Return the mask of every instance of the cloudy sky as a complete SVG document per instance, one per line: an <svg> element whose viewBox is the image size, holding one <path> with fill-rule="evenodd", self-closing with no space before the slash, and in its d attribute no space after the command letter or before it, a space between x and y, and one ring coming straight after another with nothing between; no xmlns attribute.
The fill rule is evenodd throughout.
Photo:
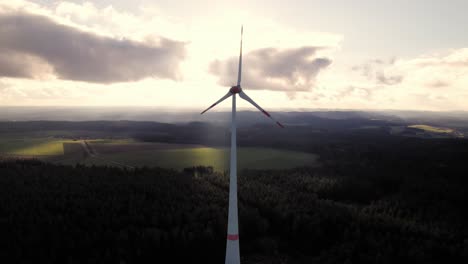
<svg viewBox="0 0 468 264"><path fill-rule="evenodd" d="M196 1L101 0L97 1L30 1L0 0L0 105L23 106L147 106L176 109L203 109L225 94L228 87L236 83L239 46L240 25L244 23L244 49L243 86L250 96L267 109L278 110L302 110L319 108L340 109L468 110L468 37L466 33L468 0L392 0L320 1L316 0L290 1L269 0L247 1L200 0ZM230 103L222 103L220 110L228 108ZM246 103L241 102L240 108L251 108Z"/></svg>

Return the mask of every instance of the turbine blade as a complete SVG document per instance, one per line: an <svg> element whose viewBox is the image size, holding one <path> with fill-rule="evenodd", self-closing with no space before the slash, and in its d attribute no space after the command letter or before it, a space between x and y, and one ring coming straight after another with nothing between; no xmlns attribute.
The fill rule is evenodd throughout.
<svg viewBox="0 0 468 264"><path fill-rule="evenodd" d="M240 49L239 62L238 73L238 77L237 86L240 86L241 81L242 65L242 46L243 30L243 26L242 24L241 30L241 34Z"/></svg>
<svg viewBox="0 0 468 264"><path fill-rule="evenodd" d="M246 94L242 91L239 94L239 96L243 99L247 101L257 108L259 110L265 115L271 119L275 122L276 122L276 124L282 128L284 128L284 127L281 123L277 121L267 112L262 108Z"/></svg>
<svg viewBox="0 0 468 264"><path fill-rule="evenodd" d="M216 102L202 112L201 113L201 114L205 114L204 113L218 104L232 95L232 93L228 92L228 93Z"/></svg>

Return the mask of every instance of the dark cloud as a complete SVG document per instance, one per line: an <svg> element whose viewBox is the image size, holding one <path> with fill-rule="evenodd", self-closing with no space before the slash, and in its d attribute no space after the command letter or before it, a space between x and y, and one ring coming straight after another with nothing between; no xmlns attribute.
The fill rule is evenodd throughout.
<svg viewBox="0 0 468 264"><path fill-rule="evenodd" d="M1 52L0 48L0 77L27 78L39 78L43 75L51 72L51 67L46 63L37 57L26 54L11 51L5 52Z"/></svg>
<svg viewBox="0 0 468 264"><path fill-rule="evenodd" d="M23 57L15 54L8 54L3 52L1 53L0 54L0 76L17 77L29 77L30 68L29 70L28 68L29 65L24 63L24 60L20 57Z"/></svg>
<svg viewBox="0 0 468 264"><path fill-rule="evenodd" d="M314 85L315 79L321 70L329 66L332 61L327 58L319 58L315 56L316 52L319 48L313 47L300 47L302 48L280 50L275 48L268 48L256 50L244 55L243 59L242 80L243 86L253 89L285 91L289 92L288 96L293 96L292 92L310 90ZM210 64L210 72L219 77L219 85L230 86L236 83L237 77L238 58L234 57L223 61L217 60Z"/></svg>
<svg viewBox="0 0 468 264"><path fill-rule="evenodd" d="M35 78L51 70L58 78L63 79L102 83L134 81L148 77L155 76L161 78L177 79L179 75L179 64L185 57L185 43L162 38L157 43L149 44L100 36L68 26L58 24L47 17L23 13L7 14L0 14L0 77L12 77Z"/></svg>

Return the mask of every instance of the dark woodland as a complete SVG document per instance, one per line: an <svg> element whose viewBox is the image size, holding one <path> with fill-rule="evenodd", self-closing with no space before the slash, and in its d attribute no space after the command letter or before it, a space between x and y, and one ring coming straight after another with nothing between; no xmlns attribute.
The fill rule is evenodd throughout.
<svg viewBox="0 0 468 264"><path fill-rule="evenodd" d="M244 170L239 173L239 217L242 263L468 263L468 257L468 191L467 165L468 155L468 140L461 138L424 138L389 135L386 128L354 132L327 124L328 130L324 132L320 127L303 126L283 131L266 129L261 125L240 129L239 139L240 145L267 145L318 153L321 165L284 170ZM228 184L227 172L215 172L212 168L199 166L180 171L158 168L144 168L126 169L111 167L62 166L35 160L9 160L0 161L0 259L8 263L222 263L224 259L226 235ZM201 141L201 137L195 128L213 125L201 124L176 125L163 125L177 132L166 134L166 141ZM145 128L140 131L122 129L121 133L127 133L143 140L160 140L161 133L154 133ZM20 126L32 126L26 123L3 125L3 130L20 131ZM179 136L187 132L186 126L191 126L191 137ZM225 129L219 126L219 134L226 135ZM44 121L40 126L53 126ZM99 124L101 133L106 124ZM292 135L283 140L285 133Z"/></svg>

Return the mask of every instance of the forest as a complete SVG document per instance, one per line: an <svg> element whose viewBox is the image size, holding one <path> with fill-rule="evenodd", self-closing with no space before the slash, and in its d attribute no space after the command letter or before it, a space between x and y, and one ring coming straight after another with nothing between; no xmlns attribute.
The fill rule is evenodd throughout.
<svg viewBox="0 0 468 264"><path fill-rule="evenodd" d="M468 259L468 229L466 160L468 160L468 140L461 138L424 139L419 138L382 136L378 133L348 133L318 144L311 141L296 148L306 148L319 154L322 166L279 170L242 170L239 174L239 209L240 241L242 263L466 263ZM9 160L0 161L0 259L6 263L179 263L189 261L193 263L222 263L224 259L226 235L228 183L227 172L217 172L208 167L192 167L180 171L158 168L142 168L128 169L77 165L73 166L54 165L36 160Z"/></svg>

